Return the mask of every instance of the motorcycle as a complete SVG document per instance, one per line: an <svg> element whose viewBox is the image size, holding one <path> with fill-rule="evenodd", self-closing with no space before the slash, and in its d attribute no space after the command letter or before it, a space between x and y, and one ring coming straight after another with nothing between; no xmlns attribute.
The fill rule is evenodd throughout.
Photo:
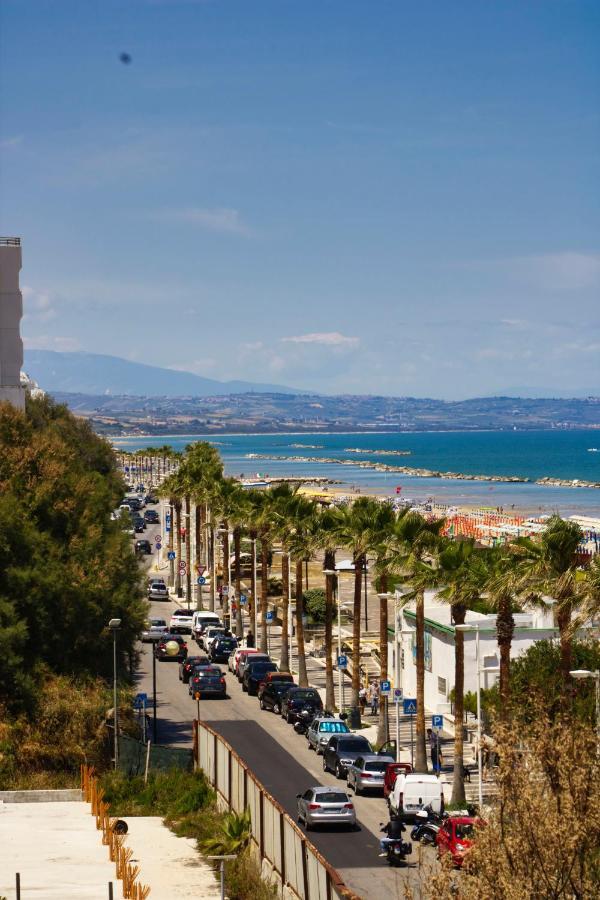
<svg viewBox="0 0 600 900"><path fill-rule="evenodd" d="M294 724L294 730L301 735L306 735L307 732L315 716L315 710L312 708L304 708L299 714L298 719Z"/></svg>
<svg viewBox="0 0 600 900"><path fill-rule="evenodd" d="M392 866L400 866L406 861L406 857L412 853L412 845L408 842L404 841L400 838L382 838L388 864ZM381 828L382 833L387 831L387 825ZM402 824L401 831L406 830Z"/></svg>
<svg viewBox="0 0 600 900"><path fill-rule="evenodd" d="M429 804L415 814L415 821L411 833L411 840L433 845L436 841L436 837L446 816L444 813L440 814L435 812Z"/></svg>

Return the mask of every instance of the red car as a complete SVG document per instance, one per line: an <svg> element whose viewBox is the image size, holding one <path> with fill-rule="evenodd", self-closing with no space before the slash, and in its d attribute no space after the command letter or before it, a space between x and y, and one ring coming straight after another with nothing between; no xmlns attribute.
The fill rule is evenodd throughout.
<svg viewBox="0 0 600 900"><path fill-rule="evenodd" d="M398 774L410 774L412 771L412 767L409 763L395 762L388 765L385 772L383 792L386 799L393 791Z"/></svg>
<svg viewBox="0 0 600 900"><path fill-rule="evenodd" d="M438 855L439 859L446 853L450 853L455 866L461 867L468 852L472 846L475 834L475 829L482 827L485 823L477 817L465 816L450 816L443 823L436 837Z"/></svg>

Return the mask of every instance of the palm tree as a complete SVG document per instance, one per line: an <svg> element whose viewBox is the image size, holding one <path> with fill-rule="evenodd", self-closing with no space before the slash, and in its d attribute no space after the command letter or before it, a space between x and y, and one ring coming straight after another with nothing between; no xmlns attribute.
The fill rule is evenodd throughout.
<svg viewBox="0 0 600 900"><path fill-rule="evenodd" d="M290 540L293 533L295 501L297 489L287 486L288 490L278 495L273 507L273 535L280 542L282 559L281 567L282 577L282 598L281 617L282 621L280 667L281 671L290 671L289 624L290 611L289 607L290 593Z"/></svg>
<svg viewBox="0 0 600 900"><path fill-rule="evenodd" d="M340 544L350 548L353 556L354 580L353 629L352 666L352 697L353 719L356 723L360 723L359 695L360 687L361 613L362 591L362 579L367 563L367 554L373 546L373 521L377 519L381 507L380 503L372 498L362 496L344 509L338 527L338 537Z"/></svg>
<svg viewBox="0 0 600 900"><path fill-rule="evenodd" d="M335 707L335 698L333 668L333 635L334 593L337 586L337 575L325 574L325 643L326 687L325 709L332 711ZM323 569L327 573L335 572L337 548L341 514L337 507L329 507L321 512L318 516L318 542L324 553ZM341 696L339 702L341 712Z"/></svg>
<svg viewBox="0 0 600 900"><path fill-rule="evenodd" d="M297 639L298 663L298 677L299 685L304 687L308 686L308 679L306 666L304 624L303 617L303 563L308 561L313 555L318 545L318 529L314 501L297 494L290 504L290 521L292 528L289 541L290 552L295 562L296 635Z"/></svg>
<svg viewBox="0 0 600 900"><path fill-rule="evenodd" d="M514 543L516 550L524 552L524 557L518 564L519 589L528 600L541 600L543 593L556 600L556 621L560 635L561 667L564 697L571 679L570 672L572 668L572 618L577 604L581 597L581 583L578 579L578 562L577 551L584 534L579 525L555 515L550 518L539 542L535 542L529 538L519 538Z"/></svg>
<svg viewBox="0 0 600 900"><path fill-rule="evenodd" d="M500 708L501 715L508 715L510 700L510 659L514 629L514 613L521 609L518 598L519 579L517 572L517 561L513 543L505 546L492 548L487 551L486 562L488 569L485 598L487 606L496 613L496 628L500 659L499 692L501 701Z"/></svg>
<svg viewBox="0 0 600 900"><path fill-rule="evenodd" d="M469 610L481 608L482 596L488 575L486 560L487 551L476 548L474 539L444 542L437 556L436 579L441 588L437 597L450 603L453 625L463 625ZM455 663L454 696L455 737L454 742L454 763L452 797L452 804L465 804L464 775L463 719L464 715L464 636L461 630L456 630L454 637Z"/></svg>
<svg viewBox="0 0 600 900"><path fill-rule="evenodd" d="M432 560L440 544L440 533L444 523L443 519L427 521L417 513L409 512L398 517L388 539L384 558L389 570L401 575L411 590L405 594L405 601L415 599L416 681L416 699L417 703L416 726L415 767L417 772L428 772L426 745L425 710L424 697L425 667L425 634L424 593L434 580Z"/></svg>

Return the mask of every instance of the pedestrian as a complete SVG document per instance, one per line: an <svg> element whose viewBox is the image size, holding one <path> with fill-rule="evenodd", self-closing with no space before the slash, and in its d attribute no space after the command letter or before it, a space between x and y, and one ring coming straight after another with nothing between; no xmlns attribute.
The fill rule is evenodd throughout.
<svg viewBox="0 0 600 900"><path fill-rule="evenodd" d="M427 731L427 737L430 747L430 753L433 771L437 773L439 770L439 748L438 739L430 727Z"/></svg>
<svg viewBox="0 0 600 900"><path fill-rule="evenodd" d="M255 644L254 640L254 636L251 630L249 630L246 636L246 647L249 648L254 648Z"/></svg>
<svg viewBox="0 0 600 900"><path fill-rule="evenodd" d="M363 684L359 691L359 701L360 713L364 716L367 699L367 690Z"/></svg>
<svg viewBox="0 0 600 900"><path fill-rule="evenodd" d="M371 713L374 717L378 714L379 700L379 685L374 681L371 686L371 694L370 698L371 706Z"/></svg>

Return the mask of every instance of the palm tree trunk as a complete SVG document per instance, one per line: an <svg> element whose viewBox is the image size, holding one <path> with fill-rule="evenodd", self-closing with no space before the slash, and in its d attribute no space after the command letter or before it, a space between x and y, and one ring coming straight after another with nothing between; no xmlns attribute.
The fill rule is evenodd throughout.
<svg viewBox="0 0 600 900"><path fill-rule="evenodd" d="M351 705L359 715L360 667L361 631L361 624L360 620L361 612L363 565L363 555L354 555L354 569L355 569L354 580L353 626L352 671L352 688Z"/></svg>
<svg viewBox="0 0 600 900"><path fill-rule="evenodd" d="M308 687L308 680L306 667L305 648L303 613L303 562L301 559L296 561L295 576L296 610L296 627L298 658L298 682L300 687Z"/></svg>
<svg viewBox="0 0 600 900"><path fill-rule="evenodd" d="M282 554L282 563L281 567L282 575L282 622L281 643L280 666L280 671L289 671L289 638L288 633L289 627L289 580L290 576L289 567L289 558L285 550Z"/></svg>
<svg viewBox="0 0 600 900"><path fill-rule="evenodd" d="M250 531L252 545L251 562L251 599L248 605L249 619L249 628L250 632L253 632L256 626L256 603L257 601L255 588L256 582L256 554L255 550L256 546L256 531ZM256 641L258 635L254 635Z"/></svg>
<svg viewBox="0 0 600 900"><path fill-rule="evenodd" d="M237 603L236 614L236 634L240 639L243 633L242 612L240 599L241 595L241 561L240 557L241 551L241 531L239 526L236 526L233 531L235 560L234 564L235 582L235 590Z"/></svg>
<svg viewBox="0 0 600 900"><path fill-rule="evenodd" d="M187 566L186 571L186 602L189 609L192 598L192 572L191 549L191 499L189 495L185 496L185 534L186 562Z"/></svg>
<svg viewBox="0 0 600 900"><path fill-rule="evenodd" d="M464 804L466 799L463 774L464 762L463 731L464 705L464 636L462 632L455 631L454 639L455 645L454 724L455 728L454 749L454 763L452 794L451 803L456 804ZM452 620L455 625L464 624L466 616L466 607L462 604L453 604L452 609Z"/></svg>
<svg viewBox="0 0 600 900"><path fill-rule="evenodd" d="M325 590L325 645L326 689L325 706L326 710L333 711L335 708L335 699L332 655L333 649L332 633L333 611L333 582L336 576L334 575L326 575ZM324 569L331 571L335 569L335 555L334 551L326 550L324 556Z"/></svg>
<svg viewBox="0 0 600 900"><path fill-rule="evenodd" d="M181 597L181 572L179 566L182 556L181 517L181 502L177 499L175 502L175 517L176 539L177 545L176 554L177 568L175 578L175 585L177 596Z"/></svg>
<svg viewBox="0 0 600 900"><path fill-rule="evenodd" d="M168 546L170 552L172 552L174 548L174 508L173 501L169 499L169 510L170 526ZM170 588L174 587L175 571L175 561L171 558L169 561L169 574L168 579Z"/></svg>
<svg viewBox="0 0 600 900"><path fill-rule="evenodd" d="M208 534L208 543L207 548L209 563L210 579L209 602L209 610L215 612L215 601L216 595L215 591L217 575L216 574L216 561L215 532L214 524L212 514L212 510L209 510L207 517L209 523Z"/></svg>
<svg viewBox="0 0 600 900"><path fill-rule="evenodd" d="M499 690L501 699L500 710L500 716L504 718L508 717L510 697L510 656L514 626L511 599L510 595L502 595L499 600L496 623L497 633L497 642L499 647L500 657Z"/></svg>
<svg viewBox="0 0 600 900"><path fill-rule="evenodd" d="M230 604L229 602L231 593L230 576L230 563L229 540L229 526L227 520L223 520L222 542L223 564L223 584L227 586L229 593L223 593L222 611L224 616L229 614Z"/></svg>
<svg viewBox="0 0 600 900"><path fill-rule="evenodd" d="M563 698L569 698L569 685L573 682L569 672L573 669L572 660L572 636L570 631L571 627L572 611L572 600L563 600L558 606L556 622L559 629L560 643L560 668L562 676L562 690Z"/></svg>
<svg viewBox="0 0 600 900"><path fill-rule="evenodd" d="M194 506L195 514L195 561L197 566L199 566L201 561L202 529L201 514L201 506L197 501ZM202 610L202 586L198 584L197 587L197 603L196 605L198 610Z"/></svg>
<svg viewBox="0 0 600 900"><path fill-rule="evenodd" d="M268 562L269 548L266 536L261 537L261 591L260 614L260 651L267 654L268 648L267 624L266 617L268 606Z"/></svg>
<svg viewBox="0 0 600 900"><path fill-rule="evenodd" d="M385 682L388 678L388 597L379 597L380 607L379 631L380 653L380 680ZM376 744L380 747L389 740L388 713L388 697L380 697L378 728ZM387 577L384 573L379 580L379 592L382 594L387 593Z"/></svg>
<svg viewBox="0 0 600 900"><path fill-rule="evenodd" d="M425 712L424 698L425 666L424 652L425 634L424 609L424 591L418 591L416 598L416 700L417 707L416 722L415 772L428 773L428 767L426 747Z"/></svg>

